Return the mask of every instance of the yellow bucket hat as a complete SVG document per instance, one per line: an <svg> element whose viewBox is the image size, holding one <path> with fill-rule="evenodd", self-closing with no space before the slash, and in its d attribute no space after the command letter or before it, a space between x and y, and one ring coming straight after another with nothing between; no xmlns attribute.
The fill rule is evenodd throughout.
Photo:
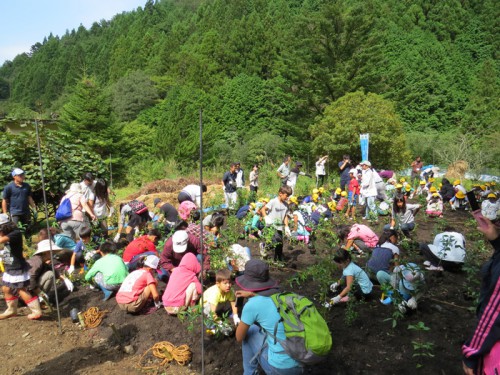
<svg viewBox="0 0 500 375"><path fill-rule="evenodd" d="M341 194L342 197L346 197L348 195L346 191L342 191Z"/></svg>
<svg viewBox="0 0 500 375"><path fill-rule="evenodd" d="M459 199L463 199L465 198L465 194L461 191L459 191L454 195Z"/></svg>
<svg viewBox="0 0 500 375"><path fill-rule="evenodd" d="M433 193L437 192L437 188L433 186L428 190L432 193Z"/></svg>

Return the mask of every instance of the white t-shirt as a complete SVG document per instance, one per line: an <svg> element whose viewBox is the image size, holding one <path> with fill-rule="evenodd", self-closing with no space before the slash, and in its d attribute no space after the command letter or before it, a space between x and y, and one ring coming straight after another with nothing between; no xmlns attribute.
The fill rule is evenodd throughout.
<svg viewBox="0 0 500 375"><path fill-rule="evenodd" d="M191 198L193 202L197 204L199 208L201 204L201 190L199 185L197 185L191 184L193 185L188 185L182 189L182 192L187 193Z"/></svg>
<svg viewBox="0 0 500 375"><path fill-rule="evenodd" d="M258 187L258 173L252 170L249 175L250 185L251 186Z"/></svg>
<svg viewBox="0 0 500 375"><path fill-rule="evenodd" d="M327 174L325 172L325 166L326 160L324 159L324 160L320 161L322 160L317 161L315 165L316 165L316 175L318 176Z"/></svg>
<svg viewBox="0 0 500 375"><path fill-rule="evenodd" d="M236 187L239 188L240 188L244 187L243 176L243 171L244 170L240 169L236 172Z"/></svg>
<svg viewBox="0 0 500 375"><path fill-rule="evenodd" d="M270 200L266 205L267 217L268 215L270 221L272 222L275 229L279 230L283 230L283 223L287 213L288 209L288 205L284 202L280 202L279 198L277 197Z"/></svg>
<svg viewBox="0 0 500 375"><path fill-rule="evenodd" d="M86 185L84 181L83 180L80 184L82 194L88 203L89 200L94 201L95 201L95 189L96 181L93 181L91 185L90 186Z"/></svg>

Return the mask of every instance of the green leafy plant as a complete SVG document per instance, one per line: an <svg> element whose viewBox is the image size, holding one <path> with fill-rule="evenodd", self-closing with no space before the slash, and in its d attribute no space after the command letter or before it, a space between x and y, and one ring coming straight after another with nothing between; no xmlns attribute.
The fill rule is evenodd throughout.
<svg viewBox="0 0 500 375"><path fill-rule="evenodd" d="M412 341L413 351L414 351L413 356L414 357L418 357L431 358L435 356L433 352L434 350L434 343L430 342L416 341ZM417 363L416 367L419 368L423 367L424 365L420 363Z"/></svg>
<svg viewBox="0 0 500 375"><path fill-rule="evenodd" d="M421 321L414 325L409 324L407 329L411 330L420 331L429 331L430 329L430 328L426 326L424 322Z"/></svg>

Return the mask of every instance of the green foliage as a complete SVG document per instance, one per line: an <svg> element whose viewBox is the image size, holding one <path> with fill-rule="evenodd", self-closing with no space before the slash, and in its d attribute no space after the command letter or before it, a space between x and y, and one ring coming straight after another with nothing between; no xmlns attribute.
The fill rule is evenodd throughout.
<svg viewBox="0 0 500 375"><path fill-rule="evenodd" d="M136 117L140 111L153 105L158 95L153 83L149 77L142 71L136 71L118 80L114 87L112 105L115 112L121 121L130 121L136 118Z"/></svg>
<svg viewBox="0 0 500 375"><path fill-rule="evenodd" d="M95 78L84 76L77 84L73 92L64 106L61 115L61 123L60 130L77 139L79 139L91 149L102 156L106 156L116 140L118 130L114 127L110 118L110 111L107 100Z"/></svg>
<svg viewBox="0 0 500 375"><path fill-rule="evenodd" d="M103 161L86 147L81 141L63 135L48 131L41 124L40 131L42 158L45 180L45 188L49 201L53 200L57 202L63 192L68 188L71 183L80 181L82 175L86 172L91 172L97 176L106 178L108 172ZM32 187L36 201L40 202L42 190L36 136L32 131L16 135L5 133L0 133L0 172L2 186L6 184L11 180L10 173L14 167L21 167L26 173L27 181Z"/></svg>
<svg viewBox="0 0 500 375"><path fill-rule="evenodd" d="M314 151L319 154L329 154L331 159L341 160L343 154L350 154L355 159L360 160L359 134L370 133L370 159L373 164L382 168L396 168L408 160L409 154L405 150L405 139L402 126L394 109L392 103L375 94L365 94L361 92L348 94L326 107L323 116L310 128L313 139L312 146Z"/></svg>

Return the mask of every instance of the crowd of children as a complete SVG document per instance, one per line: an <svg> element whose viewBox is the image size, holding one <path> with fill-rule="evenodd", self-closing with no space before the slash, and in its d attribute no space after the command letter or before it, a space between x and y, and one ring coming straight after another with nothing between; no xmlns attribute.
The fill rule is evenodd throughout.
<svg viewBox="0 0 500 375"><path fill-rule="evenodd" d="M210 271L210 249L217 247L225 216L217 212L202 218L199 208L206 186L189 185L178 194L179 209L156 198L153 210L160 214L158 221L146 229L154 216L143 202L134 200L121 205L118 233L113 240L107 238L107 230L99 232L104 239L97 249L88 248L93 236L88 220L104 220L110 211L109 194L105 181L98 180L84 185L73 183L61 202L67 199L72 207L71 215L59 221L62 233L55 229L40 231L38 249L33 258L26 261L22 252L22 234L7 215L0 214L0 242L6 245L1 254L5 268L2 280L7 309L0 317L5 319L17 314L17 300L20 296L32 311L28 319L38 319L42 314L39 298L47 304L47 294L53 291L49 281L54 277L60 279L70 293L75 287L68 277L80 267L85 273L84 278L103 292L103 301L116 295L116 302L122 311L133 314L147 313L163 307L169 315L175 315L203 299L203 311L216 322L229 317L237 328L236 340L246 342L265 341L262 333L254 328L257 322L265 329L276 321L267 297L278 290L277 283L269 277L269 268L265 262L251 257L250 249L237 243L231 245L225 260L227 267L211 273L216 283L204 291L200 282ZM458 179L452 184L444 178L441 186L435 186L434 168L412 179L413 186L402 177L398 182L394 175L385 182L367 160L354 166L347 154L339 165L345 172L344 186L330 191L321 186L314 188L311 194L300 198L294 192L297 177L302 174L299 162L294 169L289 169L290 157L286 158L278 170L282 183L275 197L258 199L258 167L254 166L250 175L252 201L236 211L237 191L246 185L240 163L233 163L222 179L227 206L244 222L246 239L259 241L260 258L281 262L285 260L283 245L285 238L306 243L313 253L316 228L324 221L335 225L341 246L332 252L334 262L341 268L342 277L331 285L332 298L324 303L329 307L353 298L372 299L374 284L380 284L385 294L380 300L386 304L396 301L401 312L416 309L421 287L425 280L422 270L423 266L432 271L457 271L465 260L465 242L463 235L449 227L435 237L433 245L419 244L422 255L427 259L422 266L409 262L401 262L400 239L411 236L419 210L426 203L425 214L431 217L443 217L447 210L465 210L469 207L465 189ZM256 369L249 359L260 355L258 363L265 370L288 369L290 373L301 373L301 367L289 356L280 354L280 345L267 341L267 353L264 357L253 345L243 344L244 371ZM495 183L473 186L481 205L481 214L493 222L497 221L500 203L495 192ZM64 248L70 251L66 272L51 273L49 251L62 252ZM379 216L389 216L380 238L369 225L379 221ZM236 308L236 297L242 297L248 300L242 312ZM365 254L368 258L366 268L360 267L355 260ZM235 293L232 287L233 275L238 275L236 282L241 289ZM324 171L320 165L317 173L317 183L322 182ZM364 216L358 219L359 206L363 206ZM165 239L162 249L157 249L160 239ZM269 315L264 317L257 312L269 310ZM165 291L160 290L159 281L166 284ZM419 198L419 204L409 203L413 198ZM417 162L414 176L422 167ZM318 161L325 164L326 156Z"/></svg>

